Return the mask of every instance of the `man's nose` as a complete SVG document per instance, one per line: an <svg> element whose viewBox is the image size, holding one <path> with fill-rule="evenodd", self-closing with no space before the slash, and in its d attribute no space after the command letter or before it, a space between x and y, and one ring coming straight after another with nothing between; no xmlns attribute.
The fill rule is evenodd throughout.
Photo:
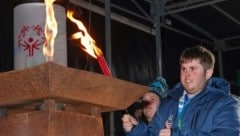
<svg viewBox="0 0 240 136"><path fill-rule="evenodd" d="M188 69L187 68L184 72L185 77L186 76L189 76L190 74L190 70Z"/></svg>

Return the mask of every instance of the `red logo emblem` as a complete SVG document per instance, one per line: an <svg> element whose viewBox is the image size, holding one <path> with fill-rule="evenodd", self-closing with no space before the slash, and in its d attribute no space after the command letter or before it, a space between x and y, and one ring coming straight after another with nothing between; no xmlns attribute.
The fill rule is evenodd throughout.
<svg viewBox="0 0 240 136"><path fill-rule="evenodd" d="M45 41L45 36L42 27L39 25L35 25L31 26L25 25L27 26L22 26L21 30L18 36L18 45L20 49L28 54L27 56L31 57L35 56L34 55L35 50L39 50Z"/></svg>

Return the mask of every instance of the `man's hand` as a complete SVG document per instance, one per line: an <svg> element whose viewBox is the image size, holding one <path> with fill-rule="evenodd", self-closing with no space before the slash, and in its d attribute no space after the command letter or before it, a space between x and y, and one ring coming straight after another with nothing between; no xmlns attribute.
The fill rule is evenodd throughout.
<svg viewBox="0 0 240 136"><path fill-rule="evenodd" d="M161 129L159 133L159 136L171 136L171 127L168 121L166 121L165 125L165 129Z"/></svg>
<svg viewBox="0 0 240 136"><path fill-rule="evenodd" d="M135 125L139 124L138 123L136 119L130 115L128 114L124 114L122 118L122 122L123 126L125 132L130 132L134 126Z"/></svg>

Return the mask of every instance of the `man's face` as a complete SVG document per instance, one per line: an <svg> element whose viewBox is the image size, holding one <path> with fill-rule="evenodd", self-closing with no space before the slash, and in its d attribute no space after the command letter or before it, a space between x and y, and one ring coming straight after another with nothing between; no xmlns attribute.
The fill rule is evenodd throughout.
<svg viewBox="0 0 240 136"><path fill-rule="evenodd" d="M200 64L200 60L198 59L194 59L192 60L186 61L186 62L181 64L180 69L180 79L184 87L188 94L194 94L202 90L204 87L208 78L209 78L206 73L207 73L207 69L206 71L203 66Z"/></svg>
<svg viewBox="0 0 240 136"><path fill-rule="evenodd" d="M158 107L160 103L160 99L158 95L154 93L150 92L148 92L144 94L142 98L144 104L143 107L143 112L146 117L148 121L151 121L154 115L157 110Z"/></svg>

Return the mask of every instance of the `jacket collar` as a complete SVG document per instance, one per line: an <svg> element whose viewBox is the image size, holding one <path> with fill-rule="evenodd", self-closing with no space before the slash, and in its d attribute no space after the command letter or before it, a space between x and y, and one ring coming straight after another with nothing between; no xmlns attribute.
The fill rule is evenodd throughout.
<svg viewBox="0 0 240 136"><path fill-rule="evenodd" d="M206 85L202 92L199 94L197 95L203 95L207 93L209 92L207 91L220 91L221 93L230 94L230 85L224 78L220 78L214 77L208 80ZM169 89L168 96L174 98L172 99L180 100L178 99L182 96L184 89L181 83L180 82L178 83L170 90Z"/></svg>

